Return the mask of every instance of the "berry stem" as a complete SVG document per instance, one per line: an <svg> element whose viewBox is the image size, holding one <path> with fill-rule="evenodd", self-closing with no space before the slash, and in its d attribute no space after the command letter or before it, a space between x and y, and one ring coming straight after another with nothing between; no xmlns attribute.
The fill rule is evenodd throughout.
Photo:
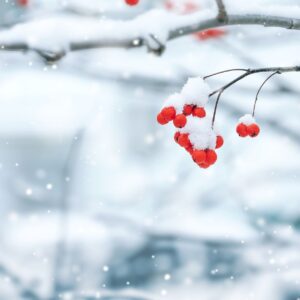
<svg viewBox="0 0 300 300"><path fill-rule="evenodd" d="M213 114L212 123L212 129L214 129L214 125L216 117L217 110L218 106L221 96L224 91L224 89L221 89L218 94L215 105Z"/></svg>
<svg viewBox="0 0 300 300"><path fill-rule="evenodd" d="M281 74L281 72L279 71L275 71L277 72L274 72L265 79L259 88L256 95L254 104L253 109L252 115L254 118L255 114L256 106L258 98L259 95L263 87L267 82L272 77L277 74Z"/></svg>
<svg viewBox="0 0 300 300"><path fill-rule="evenodd" d="M211 77L221 74L234 71L242 71L246 72L250 70L249 69L237 68L232 68L234 69L229 69L222 71L211 74L203 77L204 80Z"/></svg>

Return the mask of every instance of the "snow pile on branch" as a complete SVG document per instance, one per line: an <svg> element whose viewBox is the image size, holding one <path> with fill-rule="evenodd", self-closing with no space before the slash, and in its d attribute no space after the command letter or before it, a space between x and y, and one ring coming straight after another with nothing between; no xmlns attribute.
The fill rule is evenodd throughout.
<svg viewBox="0 0 300 300"><path fill-rule="evenodd" d="M193 20L204 20L215 13L206 11L195 14L190 21L186 16L179 16L163 10L152 10L130 21L97 20L84 17L59 16L45 19L40 19L18 24L11 28L0 31L0 43L3 49L13 44L27 47L35 50L48 51L62 51L77 50L80 45L83 48L88 48L91 43L96 47L107 46L121 46L125 47L138 46L142 43L149 44L154 48L160 46L157 41L164 45L169 37L169 32L175 27L188 25ZM152 40L154 35L156 40Z"/></svg>
<svg viewBox="0 0 300 300"><path fill-rule="evenodd" d="M63 16L63 15L45 19L39 19L20 24L8 29L0 31L0 41L1 49L14 50L25 50L29 49L41 52L55 52L64 53L68 51L105 47L121 47L125 48L146 45L151 51L160 53L167 41L184 35L222 25L216 17L218 12L214 9L204 9L188 15L178 15L162 10L152 10L129 21L94 19L86 17ZM300 7L296 6L287 6L279 5L275 6L244 5L231 3L226 5L228 16L228 23L223 25L253 24L258 24L266 26L300 29Z"/></svg>

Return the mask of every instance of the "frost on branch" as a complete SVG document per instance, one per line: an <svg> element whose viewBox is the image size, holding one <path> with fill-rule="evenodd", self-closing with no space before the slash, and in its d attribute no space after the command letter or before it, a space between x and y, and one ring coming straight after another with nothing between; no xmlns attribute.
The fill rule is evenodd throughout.
<svg viewBox="0 0 300 300"><path fill-rule="evenodd" d="M223 144L223 138L219 135L217 133L213 127L212 120L206 113L205 106L208 102L210 89L201 77L190 78L179 93L171 95L165 102L161 111L157 117L157 121L162 125L166 124L173 121L174 126L178 129L174 136L175 141L189 153L194 161L202 168L207 168L215 163L217 159L217 155L215 149L220 148Z"/></svg>

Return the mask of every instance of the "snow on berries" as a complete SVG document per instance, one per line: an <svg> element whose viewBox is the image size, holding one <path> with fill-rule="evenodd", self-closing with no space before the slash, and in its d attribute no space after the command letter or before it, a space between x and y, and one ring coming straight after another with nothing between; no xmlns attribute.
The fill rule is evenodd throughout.
<svg viewBox="0 0 300 300"><path fill-rule="evenodd" d="M217 160L217 156L215 149L220 148L224 142L223 138L215 132L212 126L211 118L207 117L205 106L208 103L210 89L201 77L190 78L179 93L171 95L165 102L160 112L157 116L157 120L162 126L172 121L177 130L174 135L175 142L189 153L196 164L202 168L207 168L214 164Z"/></svg>
<svg viewBox="0 0 300 300"><path fill-rule="evenodd" d="M249 136L253 138L254 137L258 136L260 132L260 128L256 122L254 117L252 115L248 114L245 115L239 119L239 122L236 128L236 131L240 137L245 137Z"/></svg>
<svg viewBox="0 0 300 300"><path fill-rule="evenodd" d="M168 97L164 103L163 107L157 116L157 120L159 124L164 125L172 121L176 131L174 135L174 140L177 144L188 152L195 163L201 168L206 169L215 164L218 158L216 150L221 148L224 144L224 139L220 133L216 130L214 125L216 108L215 108L213 117L208 116L205 108L210 96L210 89L202 77L189 78L187 82L183 87L180 93L176 93ZM246 114L240 118L236 128L237 134L241 137L255 137L259 135L260 131L260 127L256 122L253 114Z"/></svg>

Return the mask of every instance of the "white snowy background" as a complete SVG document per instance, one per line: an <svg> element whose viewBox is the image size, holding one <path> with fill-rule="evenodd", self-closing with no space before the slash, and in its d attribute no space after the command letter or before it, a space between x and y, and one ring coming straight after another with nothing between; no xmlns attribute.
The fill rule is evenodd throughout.
<svg viewBox="0 0 300 300"><path fill-rule="evenodd" d="M279 74L266 84L258 102L256 119L261 127L261 135L254 139L240 139L235 132L235 125L241 116L251 111L257 89L267 74L252 75L223 93L216 123L225 140L225 146L218 151L218 162L208 170L200 169L173 140L173 128L157 125L156 116L167 96L179 91L188 77L208 74L229 68L239 68L296 65L300 63L299 32L256 26L227 27L225 37L200 41L191 35L169 42L165 53L160 57L147 53L145 49L97 49L68 53L61 61L48 65L34 52L0 52L0 299L83 299L250 300L300 300L300 161L299 157L300 143L300 73ZM64 32L76 37L80 28L99 20L128 20L153 9L165 9L164 0L141 0L139 7L129 8L120 0L30 0L25 8L10 0L0 0L0 38L25 40L32 36L35 44L61 46L66 42ZM299 0L258 0L248 1L226 0L228 8L244 11L274 11L300 18ZM216 89L238 74L225 74L207 80ZM193 0L204 9L215 9L213 0ZM49 27L47 34L40 35L50 20L59 20L60 27ZM76 25L73 31L68 27L71 21ZM214 101L207 107L211 114ZM37 34L44 39L36 41ZM121 34L112 30L111 35Z"/></svg>

